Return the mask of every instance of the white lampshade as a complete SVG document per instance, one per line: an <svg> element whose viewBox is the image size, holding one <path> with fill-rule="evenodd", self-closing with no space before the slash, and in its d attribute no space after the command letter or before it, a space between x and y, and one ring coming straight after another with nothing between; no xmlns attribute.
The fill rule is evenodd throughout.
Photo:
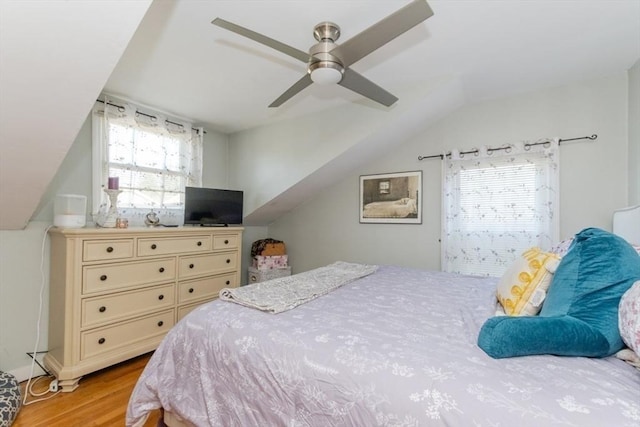
<svg viewBox="0 0 640 427"><path fill-rule="evenodd" d="M310 76L313 82L322 85L326 85L335 84L341 81L342 77L342 72L338 69L330 67L319 67L311 70Z"/></svg>

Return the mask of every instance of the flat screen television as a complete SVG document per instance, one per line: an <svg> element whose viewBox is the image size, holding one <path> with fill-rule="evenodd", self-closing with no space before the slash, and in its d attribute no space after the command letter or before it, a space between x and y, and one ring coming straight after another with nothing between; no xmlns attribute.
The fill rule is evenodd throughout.
<svg viewBox="0 0 640 427"><path fill-rule="evenodd" d="M228 190L207 188L191 187L185 187L185 206L184 225L219 226L238 225L242 224L243 218L243 192L236 190Z"/></svg>

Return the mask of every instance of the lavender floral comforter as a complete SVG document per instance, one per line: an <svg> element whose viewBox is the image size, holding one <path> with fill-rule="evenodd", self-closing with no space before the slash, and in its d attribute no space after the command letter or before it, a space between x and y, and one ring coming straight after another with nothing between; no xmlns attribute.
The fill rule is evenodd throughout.
<svg viewBox="0 0 640 427"><path fill-rule="evenodd" d="M273 314L223 301L212 302L192 312L172 329L153 356L137 383L128 405L127 426L141 426L150 410L161 407L196 426L465 426L484 427L595 426L637 427L640 423L640 373L617 358L598 359L540 356L494 360L475 345L480 325L495 311L495 280L387 266L381 266L378 271L287 312Z"/></svg>

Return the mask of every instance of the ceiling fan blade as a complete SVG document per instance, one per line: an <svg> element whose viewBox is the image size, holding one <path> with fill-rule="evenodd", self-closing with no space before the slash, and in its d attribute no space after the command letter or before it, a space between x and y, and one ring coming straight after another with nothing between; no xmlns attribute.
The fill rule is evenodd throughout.
<svg viewBox="0 0 640 427"><path fill-rule="evenodd" d="M263 35L243 27L220 18L216 18L210 23L248 38L286 54L305 63L308 62L310 57L308 53L285 44Z"/></svg>
<svg viewBox="0 0 640 427"><path fill-rule="evenodd" d="M383 89L360 74L350 69L345 69L342 80L338 84L383 105L388 107L394 104L399 99L395 96Z"/></svg>
<svg viewBox="0 0 640 427"><path fill-rule="evenodd" d="M346 68L387 43L425 20L433 15L433 11L425 0L415 0L407 5L333 49L330 53L335 56L341 59Z"/></svg>
<svg viewBox="0 0 640 427"><path fill-rule="evenodd" d="M270 108L274 107L278 107L304 89L313 83L310 76L307 72L304 76L288 89L279 97L269 105Z"/></svg>

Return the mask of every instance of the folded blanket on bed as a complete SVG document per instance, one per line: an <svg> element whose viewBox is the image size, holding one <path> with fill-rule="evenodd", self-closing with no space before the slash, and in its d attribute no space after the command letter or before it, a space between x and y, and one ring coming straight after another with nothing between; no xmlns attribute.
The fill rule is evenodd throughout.
<svg viewBox="0 0 640 427"><path fill-rule="evenodd" d="M337 262L327 266L290 276L271 280L237 288L224 288L219 295L220 299L265 311L273 313L278 313L286 311L326 294L352 281L373 273L377 270L378 266L341 262Z"/></svg>

